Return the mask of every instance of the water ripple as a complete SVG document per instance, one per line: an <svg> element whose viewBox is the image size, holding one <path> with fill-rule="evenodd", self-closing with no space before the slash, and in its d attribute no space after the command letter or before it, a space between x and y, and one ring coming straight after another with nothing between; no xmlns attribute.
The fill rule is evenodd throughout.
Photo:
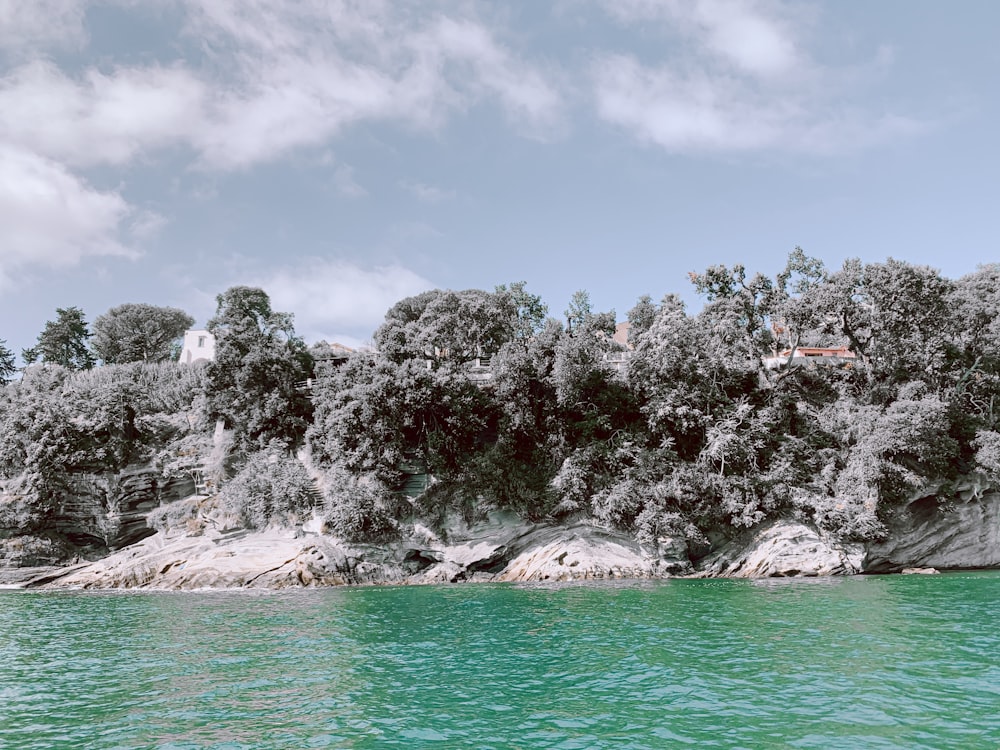
<svg viewBox="0 0 1000 750"><path fill-rule="evenodd" d="M1000 635L996 630L999 575L980 573L922 577L891 577L768 582L686 581L559 586L472 586L356 589L270 593L126 594L0 592L0 749L85 748L184 750L266 748L622 748L629 750L661 748L997 748L1000 744Z"/></svg>

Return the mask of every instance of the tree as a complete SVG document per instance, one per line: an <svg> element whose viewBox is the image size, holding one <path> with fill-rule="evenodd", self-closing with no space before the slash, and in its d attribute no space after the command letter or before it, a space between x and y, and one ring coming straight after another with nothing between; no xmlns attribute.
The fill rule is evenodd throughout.
<svg viewBox="0 0 1000 750"><path fill-rule="evenodd" d="M953 356L952 368L953 390L964 411L990 430L996 430L1000 420L1000 263L983 266L958 280L947 304L951 311Z"/></svg>
<svg viewBox="0 0 1000 750"><path fill-rule="evenodd" d="M716 386L718 380L705 371L706 362L699 355L695 321L686 314L683 302L675 295L668 295L663 300L651 324L636 339L634 352L629 364L628 376L633 391L639 396L651 435L661 444L670 445L686 458L691 459L698 455L710 415L725 397Z"/></svg>
<svg viewBox="0 0 1000 750"><path fill-rule="evenodd" d="M524 292L522 284L513 284L510 289L500 288L495 294L480 290L450 291L435 290L401 300L387 312L385 321L376 332L374 337L380 353L396 362L412 359L426 360L439 364L445 361L462 363L481 356L491 356L520 331L527 335L538 327L539 301Z"/></svg>
<svg viewBox="0 0 1000 750"><path fill-rule="evenodd" d="M6 341L0 338L0 384L6 383L16 371L15 360L15 356L13 352L6 347Z"/></svg>
<svg viewBox="0 0 1000 750"><path fill-rule="evenodd" d="M182 310L169 307L161 307L140 303L127 303L112 308L94 321L92 347L97 356L106 364L134 362L159 362L173 359L172 343L194 324L194 319Z"/></svg>
<svg viewBox="0 0 1000 750"><path fill-rule="evenodd" d="M629 324L628 335L628 340L631 345L648 330L653 325L657 312L657 308L649 295L643 295L639 299L634 307L627 314Z"/></svg>
<svg viewBox="0 0 1000 750"><path fill-rule="evenodd" d="M306 394L298 389L297 384L312 376L312 360L303 341L295 335L292 314L272 311L268 294L258 288L236 286L217 296L217 314L208 322L208 330L216 336L216 359L207 367L209 411L215 418L221 417L234 432L234 444L244 450L264 449L273 440L279 440L290 449L301 443L311 418L312 406Z"/></svg>
<svg viewBox="0 0 1000 750"><path fill-rule="evenodd" d="M809 337L815 337L823 322L820 309L816 303L815 296L827 281L827 275L822 261L806 256L802 248L796 247L789 257L785 269L777 275L773 293L769 302L769 315L772 322L772 332L789 351L789 366L794 355L794 350L802 344L827 345L830 341L817 339L809 342Z"/></svg>
<svg viewBox="0 0 1000 750"><path fill-rule="evenodd" d="M572 331L581 325L592 316L592 307L589 293L585 290L577 290L572 296L567 309L563 312L566 318L566 326L568 331Z"/></svg>
<svg viewBox="0 0 1000 750"><path fill-rule="evenodd" d="M767 352L773 340L767 324L774 293L774 282L758 272L748 279L745 267L741 264L735 264L731 269L721 265L710 267L703 274L691 273L689 277L699 293L705 295L709 303L699 317L705 322L705 330L710 333L705 339L722 341L729 350L729 357L742 359L756 369L763 369L761 355Z"/></svg>
<svg viewBox="0 0 1000 750"><path fill-rule="evenodd" d="M41 360L46 363L57 364L72 370L81 370L90 369L94 364L94 358L88 346L88 340L91 336L82 310L76 307L65 308L57 308L57 320L47 322L43 331L38 337L36 346L22 351L22 356L27 365Z"/></svg>
<svg viewBox="0 0 1000 750"><path fill-rule="evenodd" d="M68 488L67 471L79 458L86 438L75 425L67 401L61 396L69 373L62 366L29 369L20 381L1 392L8 400L0 409L0 477L13 480L8 486L8 493L21 500L13 518L6 518L0 511L0 526L28 529L36 527L52 514Z"/></svg>
<svg viewBox="0 0 1000 750"><path fill-rule="evenodd" d="M491 417L487 395L467 378L455 364L448 363L429 371L422 361L411 359L398 364L384 357L358 355L320 375L315 388L316 419L308 435L315 459L324 466L339 465L356 474L372 474L386 486L393 487L402 479L401 465L407 462L419 463L438 479L446 481L458 478L468 466Z"/></svg>
<svg viewBox="0 0 1000 750"><path fill-rule="evenodd" d="M561 322L550 318L536 335L508 342L493 359L491 392L499 413L497 439L490 449L488 459L480 473L483 480L481 484L489 497L500 506L513 508L532 517L542 517L549 511L554 499L549 485L562 460L560 409L552 376L557 346L565 332Z"/></svg>
<svg viewBox="0 0 1000 750"><path fill-rule="evenodd" d="M523 342L539 333L545 326L548 309L539 296L526 291L526 282L521 281L497 286L494 293L501 299L505 298L512 306L516 317L513 328L513 338Z"/></svg>
<svg viewBox="0 0 1000 750"><path fill-rule="evenodd" d="M898 385L918 378L929 383L938 383L947 363L948 350L953 348L948 329L950 319L949 303L955 285L933 268L915 265L889 258L885 263L863 264L857 259L846 260L841 270L833 274L814 292L813 299L826 334L846 337L852 350L865 364L870 382Z"/></svg>

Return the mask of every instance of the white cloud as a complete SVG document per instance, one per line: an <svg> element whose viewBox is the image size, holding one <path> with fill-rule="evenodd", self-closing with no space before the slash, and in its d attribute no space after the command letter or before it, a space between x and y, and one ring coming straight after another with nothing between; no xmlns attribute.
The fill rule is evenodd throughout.
<svg viewBox="0 0 1000 750"><path fill-rule="evenodd" d="M703 0L695 4L695 18L704 36L705 44L715 55L728 59L739 68L748 73L763 76L785 74L795 69L801 58L787 23L779 15L768 15L756 11L755 5L727 0Z"/></svg>
<svg viewBox="0 0 1000 750"><path fill-rule="evenodd" d="M786 123L796 115L794 103L775 100L764 102L737 81L713 78L707 75L679 75L668 67L654 69L641 65L633 56L618 55L604 57L595 68L597 106L600 117L630 129L640 138L671 150L745 150L775 144Z"/></svg>
<svg viewBox="0 0 1000 750"><path fill-rule="evenodd" d="M39 47L62 46L79 46L86 38L84 27L84 0L0 0L0 53L11 55L23 55Z"/></svg>
<svg viewBox="0 0 1000 750"><path fill-rule="evenodd" d="M225 86L208 110L208 125L193 138L210 166L233 169L272 159L296 147L321 145L347 126L364 121L394 121L418 127L436 127L452 113L487 99L497 100L513 122L535 132L556 120L562 99L541 73L498 42L492 32L474 19L453 17L461 8L439 15L423 13L418 20L403 3L304 2L279 6L260 0L191 2L187 34L210 45L218 81Z"/></svg>
<svg viewBox="0 0 1000 750"><path fill-rule="evenodd" d="M402 180L398 182L399 187L410 193L420 200L429 203L438 203L455 197L455 192L417 181Z"/></svg>
<svg viewBox="0 0 1000 750"><path fill-rule="evenodd" d="M322 339L347 343L362 341L382 323L387 310L400 299L434 288L434 284L411 270L395 265L367 269L345 261L320 259L310 259L296 266L281 268L248 282L265 290L270 295L273 309L295 313L296 331L311 343Z"/></svg>
<svg viewBox="0 0 1000 750"><path fill-rule="evenodd" d="M497 43L491 34L480 24L467 20L458 21L450 18L442 18L425 37L430 48L440 50L449 60L467 63L473 74L470 79L473 86L496 95L504 105L510 117L531 127L549 128L557 117L561 104L561 96L549 81L538 71L519 61L506 49Z"/></svg>
<svg viewBox="0 0 1000 750"><path fill-rule="evenodd" d="M90 69L77 79L71 78L49 62L36 61L17 68L0 80L0 138L74 166L89 166L97 164L123 164L144 151L188 139L203 126L203 111L206 87L189 71L179 67L121 68L109 74Z"/></svg>
<svg viewBox="0 0 1000 750"><path fill-rule="evenodd" d="M627 23L644 22L658 22L691 39L706 53L749 74L767 76L784 74L794 70L802 61L795 38L797 30L789 8L772 0L608 0L605 4L612 15Z"/></svg>
<svg viewBox="0 0 1000 750"><path fill-rule="evenodd" d="M124 199L116 192L102 192L94 189L58 163L25 150L0 144L0 284L11 282L14 272L31 267L56 268L72 266L91 256L130 256L135 254L119 241L119 225L129 217L130 210Z"/></svg>
<svg viewBox="0 0 1000 750"><path fill-rule="evenodd" d="M171 0L185 17L185 38L171 40L178 50L189 44L196 53L175 64L116 65L113 57L76 70L62 69L40 51L46 45L75 45L85 50L87 0L0 0L0 41L13 64L0 74L0 143L7 145L5 173L29 170L52 190L36 197L4 192L5 210L16 200L25 203L25 211L13 226L0 229L0 237L12 238L17 227L19 246L1 250L5 270L97 253L127 253L126 246L114 239L125 216L133 223L127 234L135 241L159 228L163 217L144 216L119 192L103 193L90 188L79 171L98 166L126 167L151 159L163 149L185 147L205 170L240 170L279 158L298 148L323 146L347 126L363 122L389 121L419 128L432 128L480 101L496 101L514 123L534 132L554 120L561 103L557 90L462 6L435 9L402 3L305 0L291 4L257 0ZM29 217L49 215L56 194L89 204L93 210L42 222ZM337 166L333 186L344 195L362 196L366 192L348 165ZM130 0L106 0L128 13L151 13L150 6Z"/></svg>
<svg viewBox="0 0 1000 750"><path fill-rule="evenodd" d="M168 223L167 218L158 212L148 209L133 210L127 229L129 235L138 242L144 241L156 236Z"/></svg>
<svg viewBox="0 0 1000 750"><path fill-rule="evenodd" d="M591 73L598 116L633 133L638 139L674 152L707 151L733 152L771 149L830 154L865 146L923 130L924 125L903 116L876 114L846 104L859 77L857 69L846 70L826 67L809 58L800 41L808 37L809 25L802 21L802 7L769 0L605 0L606 10L621 23L659 29L666 41L660 63L641 62L634 54L596 54ZM888 64L888 56L881 50L865 68L880 69Z"/></svg>
<svg viewBox="0 0 1000 750"><path fill-rule="evenodd" d="M196 149L210 168L238 169L277 158L293 148L322 145L347 125L370 120L388 120L429 128L444 122L449 114L484 99L496 99L514 122L536 130L555 120L560 96L541 74L501 44L485 26L471 19L432 15L417 22L401 7L376 2L359 4L305 1L288 5L256 0L188 0L186 34L203 52L203 64L134 67L90 68L70 76L51 62L39 58L10 70L0 81L0 137L71 165L123 164L159 148L180 143ZM65 14L82 23L83 3L46 3L67 7ZM10 11L20 18L19 28L42 23L40 14ZM129 12L144 12L139 4L128 8ZM69 31L52 32L62 39Z"/></svg>
<svg viewBox="0 0 1000 750"><path fill-rule="evenodd" d="M368 191L355 180L353 167L343 164L336 167L333 176L333 184L338 193L350 197L362 197L367 195Z"/></svg>

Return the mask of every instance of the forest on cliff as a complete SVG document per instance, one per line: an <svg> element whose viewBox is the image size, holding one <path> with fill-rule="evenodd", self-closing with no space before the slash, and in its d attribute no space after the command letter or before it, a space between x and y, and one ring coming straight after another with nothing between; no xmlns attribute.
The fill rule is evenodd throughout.
<svg viewBox="0 0 1000 750"><path fill-rule="evenodd" d="M118 346L125 334L106 335L98 348L37 347L32 364L0 390L0 529L19 534L42 533L60 516L80 476L104 477L105 499L94 523L110 546L115 518L115 479L130 466L147 466L163 487L176 477L194 477L199 495L165 504L149 515L151 526L195 530L220 513L251 527L300 522L318 512L334 533L351 540L375 540L400 534L410 524L461 511L470 521L493 509L509 509L529 519L589 518L647 539L682 535L693 548L710 545L713 535L780 516L799 518L844 539L876 540L903 503L924 491L947 503L952 483L973 475L986 485L1000 485L1000 264L991 264L953 281L934 269L891 259L879 264L850 260L834 271L797 249L774 276L718 265L690 277L706 304L692 315L676 295L640 299L629 312L626 340L613 312L592 311L587 293L577 293L559 319L521 282L486 290L430 291L396 303L374 335L375 351L344 355L322 342L309 346L295 334L292 315L272 310L265 290L239 286L222 293L209 328L218 339L215 361L184 366L168 359L162 334L153 348ZM183 329L191 319L173 310L156 331ZM810 347L841 350L841 358L797 356ZM77 344L91 335L77 310ZM0 364L14 361L0 345Z"/></svg>

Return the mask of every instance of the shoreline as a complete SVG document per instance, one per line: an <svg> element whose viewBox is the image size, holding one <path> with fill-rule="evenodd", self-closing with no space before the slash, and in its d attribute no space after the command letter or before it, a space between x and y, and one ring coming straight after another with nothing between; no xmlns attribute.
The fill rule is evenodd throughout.
<svg viewBox="0 0 1000 750"><path fill-rule="evenodd" d="M560 524L528 522L509 512L492 511L481 521L470 525L455 516L447 518L434 530L416 521L401 537L379 544L351 543L329 534L317 523L255 531L243 528L208 529L197 533L160 531L97 560L76 560L69 564L0 569L0 586L33 590L255 590L357 585L409 585L470 582L551 583L604 580L656 580L696 578L804 578L889 573L929 573L942 570L987 570L1000 568L1000 492L937 508L932 514L904 512L894 519L885 538L875 543L844 542L801 520L783 517L744 531L730 529L707 553L695 557L686 539L668 536L640 543L633 535L582 518Z"/></svg>

